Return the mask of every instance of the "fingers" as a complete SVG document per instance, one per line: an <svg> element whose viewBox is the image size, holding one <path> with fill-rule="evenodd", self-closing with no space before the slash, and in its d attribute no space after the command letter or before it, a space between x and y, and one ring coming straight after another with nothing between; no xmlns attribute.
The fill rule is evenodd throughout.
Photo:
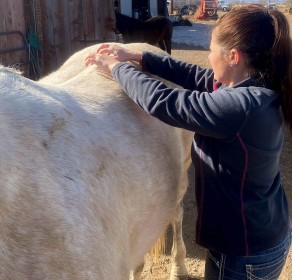
<svg viewBox="0 0 292 280"><path fill-rule="evenodd" d="M96 66L104 69L108 69L119 62L110 55L104 54L100 54L100 53L98 54L89 54L85 59L85 66L93 65L97 65Z"/></svg>
<svg viewBox="0 0 292 280"><path fill-rule="evenodd" d="M102 52L110 47L110 44L108 43L103 43L105 44L101 44L97 49L96 52L97 54L101 52Z"/></svg>
<svg viewBox="0 0 292 280"><path fill-rule="evenodd" d="M85 66L91 65L96 63L95 56L95 54L93 53L89 53L85 59Z"/></svg>
<svg viewBox="0 0 292 280"><path fill-rule="evenodd" d="M103 60L104 55L100 54L98 54L92 53L94 54L89 54L85 59L85 66L94 65L94 64L98 66L100 66L103 62L104 58Z"/></svg>
<svg viewBox="0 0 292 280"><path fill-rule="evenodd" d="M85 66L92 65L94 64L99 65L101 62L101 56L104 54L100 53L89 53L85 59Z"/></svg>
<svg viewBox="0 0 292 280"><path fill-rule="evenodd" d="M114 55L119 51L124 49L118 45L114 43L104 43L102 44L97 48L96 53L99 54L112 54Z"/></svg>
<svg viewBox="0 0 292 280"><path fill-rule="evenodd" d="M95 52L93 53L89 53L85 59L85 66L93 65L94 64L98 66L99 66L105 62L106 57L110 57L117 60L122 61L122 53L124 52L124 48L120 47L121 46L114 44L116 43L104 43L100 45L99 45Z"/></svg>
<svg viewBox="0 0 292 280"><path fill-rule="evenodd" d="M104 48L97 50L97 52L95 53L100 54L104 54L111 55L112 53L111 54L112 50L109 48Z"/></svg>
<svg viewBox="0 0 292 280"><path fill-rule="evenodd" d="M96 64L96 62L95 58L91 57L87 57L85 60L85 65L86 67L90 65Z"/></svg>

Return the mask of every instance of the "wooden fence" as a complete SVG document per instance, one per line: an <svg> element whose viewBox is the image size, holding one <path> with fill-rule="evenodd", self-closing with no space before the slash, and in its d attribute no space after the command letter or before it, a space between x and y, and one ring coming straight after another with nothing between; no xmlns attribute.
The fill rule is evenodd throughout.
<svg viewBox="0 0 292 280"><path fill-rule="evenodd" d="M112 29L114 26L114 5L112 0L12 0L0 0L0 63L7 65L21 64L26 70L24 74L33 78L37 78L54 70L60 66L71 54L82 48L95 43L115 40L115 36ZM12 31L17 31L17 33L7 34ZM38 51L38 45L43 49ZM15 48L23 48L20 50L15 50Z"/></svg>
<svg viewBox="0 0 292 280"><path fill-rule="evenodd" d="M28 59L27 54L26 33L25 35L26 30L23 5L23 0L1 0L0 3L0 63L6 66L10 65L16 68L21 68L27 75L28 71Z"/></svg>

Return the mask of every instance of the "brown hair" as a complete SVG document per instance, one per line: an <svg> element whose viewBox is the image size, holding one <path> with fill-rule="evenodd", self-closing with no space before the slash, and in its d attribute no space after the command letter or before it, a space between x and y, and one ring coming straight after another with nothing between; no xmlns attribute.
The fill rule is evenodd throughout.
<svg viewBox="0 0 292 280"><path fill-rule="evenodd" d="M267 10L263 5L247 5L237 9L230 11L218 19L213 28L218 28L216 39L218 44L227 51L233 48L237 49L245 55L247 59L248 66L252 74L259 75L264 82L266 86L280 93L281 95L281 102L284 119L292 135L292 65L292 45L289 33L289 25L285 16L279 11L275 9Z"/></svg>

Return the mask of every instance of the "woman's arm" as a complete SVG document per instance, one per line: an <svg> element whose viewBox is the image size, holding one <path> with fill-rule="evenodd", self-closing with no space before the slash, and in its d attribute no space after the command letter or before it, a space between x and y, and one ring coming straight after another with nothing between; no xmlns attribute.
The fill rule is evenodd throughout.
<svg viewBox="0 0 292 280"><path fill-rule="evenodd" d="M190 130L203 135L222 139L226 139L233 136L240 129L246 118L250 100L244 95L235 93L239 90L229 88L229 90L220 89L214 92L202 91L173 88L169 88L162 82L146 75L131 65L126 63L119 63L113 69L112 74L130 98L144 110L153 116L170 125Z"/></svg>
<svg viewBox="0 0 292 280"><path fill-rule="evenodd" d="M86 59L86 65L95 64L102 68L102 70L108 74L110 74L112 69L117 62L134 61L138 62L142 65L142 69L172 82L185 88L190 90L209 91L213 91L213 71L210 69L204 69L199 66L176 60L168 55L163 55L152 52L133 51L114 43L108 43L100 45L95 53L89 55Z"/></svg>
<svg viewBox="0 0 292 280"><path fill-rule="evenodd" d="M213 71L210 69L204 69L197 65L187 63L182 61L176 60L171 57L167 55L164 56L156 53L150 52L143 52L142 57L142 67L143 71L147 71L153 74L161 77L183 87L183 88L191 90L208 91L210 92L213 91Z"/></svg>

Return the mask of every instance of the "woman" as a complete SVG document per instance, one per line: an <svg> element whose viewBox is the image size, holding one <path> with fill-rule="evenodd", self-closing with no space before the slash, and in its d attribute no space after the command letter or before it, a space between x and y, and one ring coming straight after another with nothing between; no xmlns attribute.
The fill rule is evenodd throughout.
<svg viewBox="0 0 292 280"><path fill-rule="evenodd" d="M192 149L192 160L195 167L195 179L198 216L196 227L196 237L197 243L208 249L205 271L205 279L277 279L283 267L290 247L291 233L286 195L282 186L279 165L280 156L283 144L283 122L285 122L292 133L291 39L289 35L289 26L284 15L276 10L267 10L259 5L250 5L228 12L215 23L212 33L209 58L212 69L203 69L198 66L175 60L169 57L147 52L132 52L113 44L104 44L93 54L86 57L86 65L95 64L112 75L118 81L130 98L146 111L165 123L196 132ZM143 69L182 86L185 89L170 89L159 81L148 77L129 63L122 61L135 60L140 62Z"/></svg>

